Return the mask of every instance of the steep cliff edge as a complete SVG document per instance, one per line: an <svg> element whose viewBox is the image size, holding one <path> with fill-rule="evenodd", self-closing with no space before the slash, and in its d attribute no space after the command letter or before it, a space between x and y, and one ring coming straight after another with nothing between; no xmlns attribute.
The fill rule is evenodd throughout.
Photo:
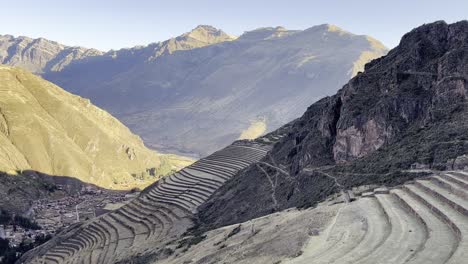
<svg viewBox="0 0 468 264"><path fill-rule="evenodd" d="M364 184L378 184L395 185L421 174L407 172L411 168L450 169L455 166L463 168L468 150L468 20L450 24L441 21L419 27L404 35L399 45L385 56L367 64L364 71L349 81L336 95L325 98L310 106L303 116L277 131L257 140L266 141L282 136L265 159L234 177L215 193L199 211L199 223L202 230L243 221L289 207L302 207L312 205L334 192Z"/></svg>

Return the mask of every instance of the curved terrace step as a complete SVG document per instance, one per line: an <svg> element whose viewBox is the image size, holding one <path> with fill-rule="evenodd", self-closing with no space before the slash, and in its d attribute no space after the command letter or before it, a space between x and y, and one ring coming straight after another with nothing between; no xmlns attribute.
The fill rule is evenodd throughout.
<svg viewBox="0 0 468 264"><path fill-rule="evenodd" d="M466 215L451 204L446 203L446 199L435 191L421 184L407 184L405 187L416 196L420 197L421 201L425 201L424 203L434 212L450 226L455 236L458 243L457 247L448 262L449 263L461 263L460 261L468 259L468 253L465 248L468 248L468 227L468 219Z"/></svg>
<svg viewBox="0 0 468 264"><path fill-rule="evenodd" d="M433 262L436 263L445 263L453 253L457 246L457 239L450 226L436 215L434 212L411 193L404 189L395 189L391 191L394 194L403 202L423 221L423 225L426 229L426 240L423 247L416 251L414 256L409 259L408 263L420 264Z"/></svg>

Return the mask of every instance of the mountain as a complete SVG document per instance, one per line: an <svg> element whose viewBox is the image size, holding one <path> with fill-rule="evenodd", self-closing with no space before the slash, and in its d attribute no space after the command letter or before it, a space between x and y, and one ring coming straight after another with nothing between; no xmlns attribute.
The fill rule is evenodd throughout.
<svg viewBox="0 0 468 264"><path fill-rule="evenodd" d="M40 74L47 72L52 72L59 71L71 63L77 60L88 57L102 55L103 53L94 49L88 49L80 47L70 47L43 38L33 39L21 36L16 38L10 35L0 35L0 63L3 64L20 67L35 73Z"/></svg>
<svg viewBox="0 0 468 264"><path fill-rule="evenodd" d="M251 166L234 177L220 188L199 210L201 226L208 229L244 221L291 207L309 207L342 188L347 189L360 185L373 184L398 185L419 175L407 171L412 168L440 170L468 168L468 67L468 20L450 24L440 21L416 28L402 37L400 44L386 55L367 64L364 71L353 78L335 95L323 98L309 107L302 117L286 125L279 130L258 140L267 142L272 138L283 136L273 147L268 156L256 166ZM277 174L276 188L272 190L270 181L264 175L262 169L266 167L267 173L273 173L280 168L283 173ZM276 195L273 203L271 193ZM235 192L243 195L232 196Z"/></svg>
<svg viewBox="0 0 468 264"><path fill-rule="evenodd" d="M67 66L72 63L98 56L101 59L105 58L118 61L121 63L127 63L133 60L133 63L140 61L150 61L162 55L171 54L178 50L184 50L196 48L221 42L235 39L234 37L227 34L210 26L200 25L191 31L180 36L163 42L151 44L145 47L141 46L129 49L124 49L116 51L103 52L95 49L89 49L82 47L71 47L52 41L42 38L32 39L24 36L16 37L9 35L0 35L0 63L7 65L20 67L37 74L42 74L61 71Z"/></svg>
<svg viewBox="0 0 468 264"><path fill-rule="evenodd" d="M72 263L84 260L90 263L370 263L426 263L428 259L435 263L462 263L466 256L467 235L468 129L468 89L466 84L468 73L468 20L452 24L437 22L416 28L404 36L399 45L383 57L372 61L333 96L326 97L311 105L301 117L256 140L240 140L149 186L128 204L115 211L71 227L41 246L25 254L18 263Z"/></svg>
<svg viewBox="0 0 468 264"><path fill-rule="evenodd" d="M22 174L22 171L31 170L50 175L73 177L83 182L111 189L126 189L136 186L144 186L148 185L161 176L190 163L188 159L170 155L161 155L145 147L142 140L116 119L106 112L92 105L89 100L70 94L59 87L24 70L0 65L0 171L13 175Z"/></svg>
<svg viewBox="0 0 468 264"><path fill-rule="evenodd" d="M259 29L247 32L236 39L212 27L202 26L177 38L143 47L106 53L102 56L90 57L72 64L58 72L44 73L45 78L73 92L90 99L96 104L112 113L141 137L149 146L173 153L182 153L194 156L204 156L239 138L254 138L300 116L307 106L322 96L332 94L351 77L363 69L365 63L386 53L386 49L381 43L367 36L360 36L352 34L332 25L322 25L303 30L287 30L281 27Z"/></svg>

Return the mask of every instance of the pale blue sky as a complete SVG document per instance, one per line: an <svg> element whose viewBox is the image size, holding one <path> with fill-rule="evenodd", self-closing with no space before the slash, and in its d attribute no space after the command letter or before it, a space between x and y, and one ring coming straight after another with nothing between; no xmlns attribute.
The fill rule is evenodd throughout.
<svg viewBox="0 0 468 264"><path fill-rule="evenodd" d="M453 22L468 18L468 0L289 0L163 0L82 0L78 1L62 0L0 0L1 12L0 34L23 35L33 37L42 37L70 45L77 45L105 50L142 45L163 40L182 34L200 24L208 24L222 29L230 34L239 35L244 31L266 26L283 26L289 29L303 29L319 24L327 23L334 24L356 34L367 34L380 40L389 47L397 45L402 34L421 24L438 20Z"/></svg>

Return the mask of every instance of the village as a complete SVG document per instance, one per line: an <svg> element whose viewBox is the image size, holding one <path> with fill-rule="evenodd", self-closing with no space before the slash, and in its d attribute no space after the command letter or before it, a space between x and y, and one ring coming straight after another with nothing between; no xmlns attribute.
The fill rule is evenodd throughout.
<svg viewBox="0 0 468 264"><path fill-rule="evenodd" d="M33 243L37 240L52 237L57 233L71 225L76 223L85 221L101 215L109 211L117 209L139 194L138 192L130 192L106 190L96 188L91 186L87 186L82 188L79 193L55 200L47 199L35 200L27 214L28 218L39 227L35 228L26 228L17 224L13 225L0 225L0 238L8 240L11 247L17 247L22 243Z"/></svg>

